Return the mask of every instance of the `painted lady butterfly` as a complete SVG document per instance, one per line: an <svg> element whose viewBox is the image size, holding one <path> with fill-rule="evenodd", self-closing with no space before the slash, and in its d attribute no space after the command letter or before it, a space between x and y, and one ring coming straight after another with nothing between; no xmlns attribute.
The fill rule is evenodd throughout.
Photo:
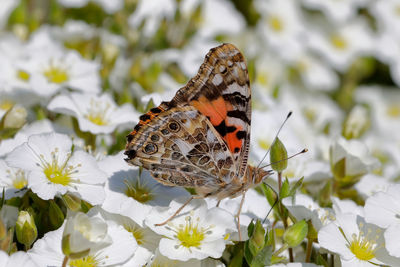
<svg viewBox="0 0 400 267"><path fill-rule="evenodd" d="M220 200L228 197L233 198L243 194L241 205L237 215L238 228L240 224L239 217L245 194L248 189L262 182L270 173L262 169L247 165L250 137L251 109L251 93L247 68L244 58L240 51L232 44L223 44L210 50L199 70L198 74L176 93L175 97L169 102L163 102L157 107L142 115L139 122L127 137L126 154L126 161L132 165L142 166L150 171L153 177L164 185L190 187L196 190L197 195L191 198L170 218L165 222L158 225L163 225L175 216L194 198L214 197Z"/></svg>

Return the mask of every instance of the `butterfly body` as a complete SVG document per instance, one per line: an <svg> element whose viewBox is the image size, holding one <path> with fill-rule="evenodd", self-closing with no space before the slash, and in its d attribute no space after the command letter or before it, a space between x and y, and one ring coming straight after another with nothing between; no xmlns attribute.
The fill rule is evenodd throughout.
<svg viewBox="0 0 400 267"><path fill-rule="evenodd" d="M270 173L268 171L247 165L250 137L251 109L251 93L246 63L243 56L237 48L230 44L224 44L210 50L199 70L198 74L176 93L175 97L169 102L163 102L157 107L142 115L139 122L131 133L127 136L126 155L126 161L130 164L144 167L149 170L155 179L165 185L172 186L179 186L195 188L198 195L202 197L214 197L220 200L228 197L232 198L245 193L248 189L262 182Z"/></svg>

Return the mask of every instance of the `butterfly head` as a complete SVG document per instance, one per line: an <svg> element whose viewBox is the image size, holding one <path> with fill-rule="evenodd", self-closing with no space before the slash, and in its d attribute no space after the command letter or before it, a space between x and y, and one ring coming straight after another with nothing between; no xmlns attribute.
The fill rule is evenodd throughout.
<svg viewBox="0 0 400 267"><path fill-rule="evenodd" d="M247 170L248 174L249 180L254 186L259 184L269 177L273 172L274 171L268 170L264 170L264 169L251 166L248 166Z"/></svg>

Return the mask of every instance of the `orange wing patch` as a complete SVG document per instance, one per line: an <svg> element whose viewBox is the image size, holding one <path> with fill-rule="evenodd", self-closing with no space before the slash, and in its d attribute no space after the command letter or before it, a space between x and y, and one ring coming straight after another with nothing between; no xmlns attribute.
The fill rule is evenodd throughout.
<svg viewBox="0 0 400 267"><path fill-rule="evenodd" d="M212 124L221 136L222 138L228 146L229 150L233 153L238 153L243 145L243 138L239 138L243 129L241 126L235 125L228 125L228 112L234 110L234 109L231 103L224 100L222 96L221 96L214 100L209 100L204 96L200 96L197 100L193 100L189 103L193 106L209 119Z"/></svg>

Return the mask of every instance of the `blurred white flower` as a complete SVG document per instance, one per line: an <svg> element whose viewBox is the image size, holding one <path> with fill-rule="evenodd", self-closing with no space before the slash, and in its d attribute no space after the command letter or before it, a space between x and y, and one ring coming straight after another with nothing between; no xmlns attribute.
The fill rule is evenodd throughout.
<svg viewBox="0 0 400 267"><path fill-rule="evenodd" d="M373 1L371 5L369 6L369 10L376 20L379 32L385 32L390 33L391 36L398 40L399 40L400 36L400 23L399 8L400 6L398 0L387 0L385 1ZM385 51L388 52L390 51Z"/></svg>
<svg viewBox="0 0 400 267"><path fill-rule="evenodd" d="M357 57L372 54L374 43L373 35L365 22L361 20L354 20L343 25L330 28L321 27L321 29L308 32L309 39L308 43L311 48L320 54L330 63L332 67L342 72L346 71L349 66Z"/></svg>
<svg viewBox="0 0 400 267"><path fill-rule="evenodd" d="M176 2L172 0L156 0L150 1L144 0L140 0L137 7L128 19L128 25L134 29L138 28L140 24L144 21L144 27L141 33L147 36L151 36L155 33L159 26L163 18L172 19L174 15L176 8Z"/></svg>
<svg viewBox="0 0 400 267"><path fill-rule="evenodd" d="M359 177L366 174L379 167L379 161L375 158L371 156L366 145L361 142L357 140L352 140L348 141L343 138L340 138L331 145L330 150L330 158L331 168L333 173L337 178L342 179L348 177Z"/></svg>
<svg viewBox="0 0 400 267"><path fill-rule="evenodd" d="M259 21L257 26L261 35L271 47L275 53L279 55L283 59L291 61L293 58L297 58L299 53L304 49L304 24L301 11L297 1L289 0L275 0L267 1L259 0L254 3L262 17Z"/></svg>
<svg viewBox="0 0 400 267"><path fill-rule="evenodd" d="M184 199L182 198L178 201L172 201L169 208L162 207L154 208L146 219L146 224L155 232L163 236L159 245L159 250L161 254L171 259L185 261L192 259L204 259L208 257L218 258L221 257L226 245L226 240L231 232L237 231L234 217L229 212L217 207L210 209L207 208L207 203L203 200L193 200L175 217L166 225L160 226L155 226L155 224L163 222L173 214L178 208L182 206Z"/></svg>
<svg viewBox="0 0 400 267"><path fill-rule="evenodd" d="M318 241L321 247L339 255L343 267L362 266L371 266L379 265L400 266L400 259L391 256L386 252L383 234L383 230L375 225L371 224L365 222L364 218L354 214L349 213L345 214L336 214L336 221L325 226L318 232Z"/></svg>
<svg viewBox="0 0 400 267"><path fill-rule="evenodd" d="M385 191L390 187L394 185L395 184L388 181L388 180L383 177L375 175L376 174L366 174L355 186L356 190L360 193L360 195L366 198L373 195L378 192Z"/></svg>
<svg viewBox="0 0 400 267"><path fill-rule="evenodd" d="M304 219L306 220L311 220L314 227L318 231L325 225L335 220L335 216L333 210L328 208L322 208L315 202L313 200L310 196L302 194L296 194L294 198L289 197L282 199L282 202L293 216L299 221Z"/></svg>
<svg viewBox="0 0 400 267"><path fill-rule="evenodd" d="M321 1L317 0L302 0L303 3L307 8L321 10L334 24L339 25L348 22L349 20L357 15L358 8L360 7L362 3L368 2L370 0L348 0L346 1L328 0Z"/></svg>
<svg viewBox="0 0 400 267"><path fill-rule="evenodd" d="M372 86L364 87L365 86L357 88L355 95L355 98L358 103L364 103L368 104L373 112L371 112L372 126L376 131L386 139L392 140L400 141L399 135L394 135L391 133L400 131L400 91L396 88L391 88L394 90L387 89L380 87L376 86Z"/></svg>
<svg viewBox="0 0 400 267"><path fill-rule="evenodd" d="M112 14L122 9L124 5L124 1L122 0L111 0L113 1L107 0L58 0L58 2L62 5L66 7L73 8L79 8L83 7L89 3L91 1L101 6L106 13Z"/></svg>
<svg viewBox="0 0 400 267"><path fill-rule="evenodd" d="M67 192L77 193L83 199L94 205L103 203L104 197L104 190L103 185L106 179L106 174L99 170L97 163L94 158L85 152L81 151L71 151L72 143L69 137L62 134L50 133L40 134L30 136L27 142L17 147L7 156L6 161L9 166L22 169L27 173L28 183L28 187L42 199L53 199L55 196L64 194Z"/></svg>
<svg viewBox="0 0 400 267"><path fill-rule="evenodd" d="M0 266L7 267L23 266L26 267L36 267L40 266L36 264L31 258L28 253L21 251L16 252L10 255L8 255L5 251L1 250L0 251Z"/></svg>
<svg viewBox="0 0 400 267"><path fill-rule="evenodd" d="M7 111L3 120L3 127L7 129L8 128L21 128L26 122L27 112L25 108L22 106L16 105L11 108L11 109Z"/></svg>
<svg viewBox="0 0 400 267"><path fill-rule="evenodd" d="M90 61L82 58L78 52L70 50L66 51L59 49L52 49L54 50L37 51L25 65L20 64L21 71L28 74L27 79L33 91L38 95L48 97L53 95L58 91L65 88L87 92L97 93L101 91L101 83L99 73L100 66L98 62L94 61Z"/></svg>
<svg viewBox="0 0 400 267"><path fill-rule="evenodd" d="M102 208L109 212L119 214L130 218L142 227L145 218L151 210L153 206L168 206L171 200L178 197L189 197L188 193L185 189L177 187L171 187L165 186L155 180L148 171L139 172L139 168L130 166L123 160L124 154L120 153L114 156L108 156L98 164L107 174L108 178L105 185L106 196Z"/></svg>
<svg viewBox="0 0 400 267"><path fill-rule="evenodd" d="M387 249L390 255L397 257L400 257L399 243L398 240L399 235L392 235L400 232L400 221L399 217L400 211L400 185L396 184L388 188L386 192L379 192L372 196L368 198L365 204L365 218L367 222L375 224L382 228L387 229L384 235Z"/></svg>
<svg viewBox="0 0 400 267"><path fill-rule="evenodd" d="M353 107L353 108L350 112L345 121L343 127L343 136L348 139L358 138L362 136L369 127L370 125L370 120L368 111L366 107L359 105L357 105Z"/></svg>
<svg viewBox="0 0 400 267"><path fill-rule="evenodd" d="M0 6L0 30L2 30L5 26L9 17L9 16L15 8L19 5L20 1L21 0L2 0L2 2Z"/></svg>
<svg viewBox="0 0 400 267"><path fill-rule="evenodd" d="M80 213L74 224L76 227L72 231L76 237L80 236L81 241L76 247L81 250L89 244L96 243L96 245L89 245L90 250L88 255L83 258L68 261L69 266L118 266L127 261L135 252L137 247L137 243L131 234L125 230L123 226L111 221L104 219L99 212L99 208L94 208L86 214ZM28 251L33 260L40 266L61 266L64 257L61 246L63 237L63 233L72 232L67 228L67 224L72 223L67 221L59 229L47 233L40 239L36 241L32 249Z"/></svg>
<svg viewBox="0 0 400 267"><path fill-rule="evenodd" d="M0 218L2 222L3 223L4 223L6 229L8 229L15 226L18 218L18 212L19 212L17 207L11 206L6 204L5 203L0 211Z"/></svg>
<svg viewBox="0 0 400 267"><path fill-rule="evenodd" d="M365 212L364 211L364 207L360 206L359 206L354 202L352 200L346 199L342 200L336 197L331 196L332 203L332 207L336 215L337 214L350 213L358 215L362 217L364 217Z"/></svg>
<svg viewBox="0 0 400 267"><path fill-rule="evenodd" d="M138 117L138 113L135 112L130 104L126 104L122 106L118 107L110 95L104 94L98 96L94 94L72 93L57 96L48 104L48 109L52 111L76 117L78 121L81 130L97 134L103 133L107 134L113 132L118 126L123 127L131 127L133 123L137 121Z"/></svg>
<svg viewBox="0 0 400 267"><path fill-rule="evenodd" d="M24 170L17 168L13 168L8 166L5 161L0 159L0 186L4 192L4 196L5 200L15 197L19 197L25 194L26 190L24 190L26 187L28 182L27 180L27 176Z"/></svg>

